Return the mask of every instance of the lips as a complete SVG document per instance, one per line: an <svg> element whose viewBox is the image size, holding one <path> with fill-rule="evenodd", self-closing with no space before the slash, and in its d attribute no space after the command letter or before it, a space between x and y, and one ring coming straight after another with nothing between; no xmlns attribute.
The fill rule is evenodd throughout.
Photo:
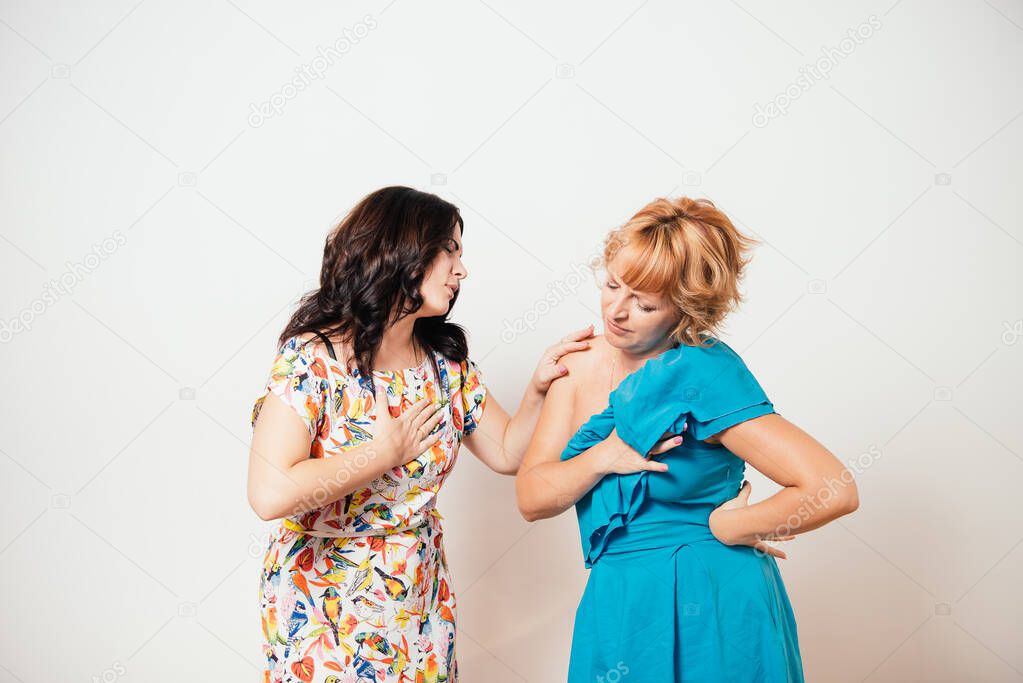
<svg viewBox="0 0 1023 683"><path fill-rule="evenodd" d="M630 331L616 324L610 320L606 320L607 326L613 331L619 334L624 334Z"/></svg>

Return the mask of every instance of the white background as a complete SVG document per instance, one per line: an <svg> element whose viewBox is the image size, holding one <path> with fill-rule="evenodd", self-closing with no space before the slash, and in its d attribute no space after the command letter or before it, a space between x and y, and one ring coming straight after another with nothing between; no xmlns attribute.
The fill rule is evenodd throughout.
<svg viewBox="0 0 1023 683"><path fill-rule="evenodd" d="M247 507L244 490L251 404L266 378L279 332L299 295L316 283L325 233L361 196L383 185L405 184L438 193L463 208L468 278L454 316L470 330L472 352L500 403L513 409L541 350L565 332L600 319L596 289L576 276L607 232L655 196L709 196L761 244L744 285L747 301L723 335L755 372L779 411L850 463L861 462L859 511L788 544L782 569L796 613L808 681L1018 681L1023 679L1021 461L1023 183L1023 6L1012 0L833 2L502 2L276 3L248 0L0 3L0 211L2 374L0 452L1 681L256 681L261 659L256 595L266 526ZM574 515L527 525L515 510L512 479L490 474L466 451L440 499L458 600L460 665L466 682L563 681L574 613L585 580ZM283 87L347 31L363 34L307 87L281 100ZM870 36L831 60L830 76L797 83L802 71L863 26ZM783 115L755 121L754 112L779 98L789 100ZM753 473L754 501L773 493L775 485ZM250 113L276 95L281 108L261 121ZM518 319L531 328L508 343L501 331ZM569 293L542 304L553 288L571 282ZM54 297L51 280L71 283Z"/></svg>

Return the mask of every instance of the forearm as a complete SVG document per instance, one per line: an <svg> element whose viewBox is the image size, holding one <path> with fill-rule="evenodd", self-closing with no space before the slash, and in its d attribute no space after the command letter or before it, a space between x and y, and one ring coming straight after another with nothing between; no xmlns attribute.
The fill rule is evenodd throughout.
<svg viewBox="0 0 1023 683"><path fill-rule="evenodd" d="M311 458L303 460L291 466L272 482L267 482L264 486L270 492L266 495L261 516L268 520L291 516L319 508L334 502L350 493L363 488L393 467L393 460L390 453L376 447L372 441L327 458Z"/></svg>
<svg viewBox="0 0 1023 683"><path fill-rule="evenodd" d="M505 462L504 471L510 474L515 474L518 470L536 427L544 401L544 394L531 387L527 387L516 412L509 418L503 434L501 452Z"/></svg>
<svg viewBox="0 0 1023 683"><path fill-rule="evenodd" d="M730 509L720 509L713 511L715 534L724 539L764 538L774 536L794 535L807 532L820 527L856 509L857 504L855 491L828 492L834 495L822 495L822 489L812 490L798 486L787 486L765 500L746 506Z"/></svg>
<svg viewBox="0 0 1023 683"><path fill-rule="evenodd" d="M603 451L606 442L602 442L568 460L544 462L519 472L516 482L516 491L519 511L528 522L556 516L570 508L602 479L606 472L603 465L606 461Z"/></svg>

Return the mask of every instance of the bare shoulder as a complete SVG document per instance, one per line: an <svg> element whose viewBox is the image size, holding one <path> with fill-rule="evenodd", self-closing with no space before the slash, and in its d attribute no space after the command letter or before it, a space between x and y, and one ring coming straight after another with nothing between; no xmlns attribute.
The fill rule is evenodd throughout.
<svg viewBox="0 0 1023 683"><path fill-rule="evenodd" d="M568 369L568 376L562 380L568 380L574 386L579 386L584 384L598 373L601 367L606 367L611 357L610 352L611 347L603 335L595 335L588 340L591 345L589 349L570 353L563 356L558 361Z"/></svg>
<svg viewBox="0 0 1023 683"><path fill-rule="evenodd" d="M606 362L608 345L602 336L589 337L590 348L569 353L559 358L557 363L566 367L569 373L553 380L546 394L542 411L534 435L534 441L556 443L560 444L550 459L556 459L561 448L571 435L571 427L576 418L579 406L592 392L595 377L599 375L599 367Z"/></svg>

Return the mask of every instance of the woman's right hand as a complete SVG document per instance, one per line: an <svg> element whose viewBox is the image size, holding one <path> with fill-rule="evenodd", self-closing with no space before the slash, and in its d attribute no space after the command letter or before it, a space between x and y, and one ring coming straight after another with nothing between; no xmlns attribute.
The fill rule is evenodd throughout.
<svg viewBox="0 0 1023 683"><path fill-rule="evenodd" d="M443 417L441 405L425 397L414 403L397 417L392 416L387 398L386 385L374 380L375 392L375 411L376 417L371 430L374 442L379 444L389 469L403 465L415 459L439 440L443 430L433 431Z"/></svg>
<svg viewBox="0 0 1023 683"><path fill-rule="evenodd" d="M785 552L766 543L766 541L785 541L792 540L795 536L791 534L786 534L782 528L778 533L763 536L744 532L733 538L731 535L735 526L726 516L749 506L749 499L751 492L751 484L747 479L743 483L737 496L721 504L710 513L708 520L708 526L713 534L718 540L726 545L745 545L750 546L760 553L772 556L781 559L788 559ZM734 515L731 520L735 520Z"/></svg>
<svg viewBox="0 0 1023 683"><path fill-rule="evenodd" d="M642 471L667 472L668 464L651 459L680 445L683 440L682 435L677 435L666 432L645 457L640 454L620 438L617 434L617 429L613 429L611 433L602 443L603 455L601 469L603 474L630 474ZM683 433L689 425L685 424L683 428Z"/></svg>

